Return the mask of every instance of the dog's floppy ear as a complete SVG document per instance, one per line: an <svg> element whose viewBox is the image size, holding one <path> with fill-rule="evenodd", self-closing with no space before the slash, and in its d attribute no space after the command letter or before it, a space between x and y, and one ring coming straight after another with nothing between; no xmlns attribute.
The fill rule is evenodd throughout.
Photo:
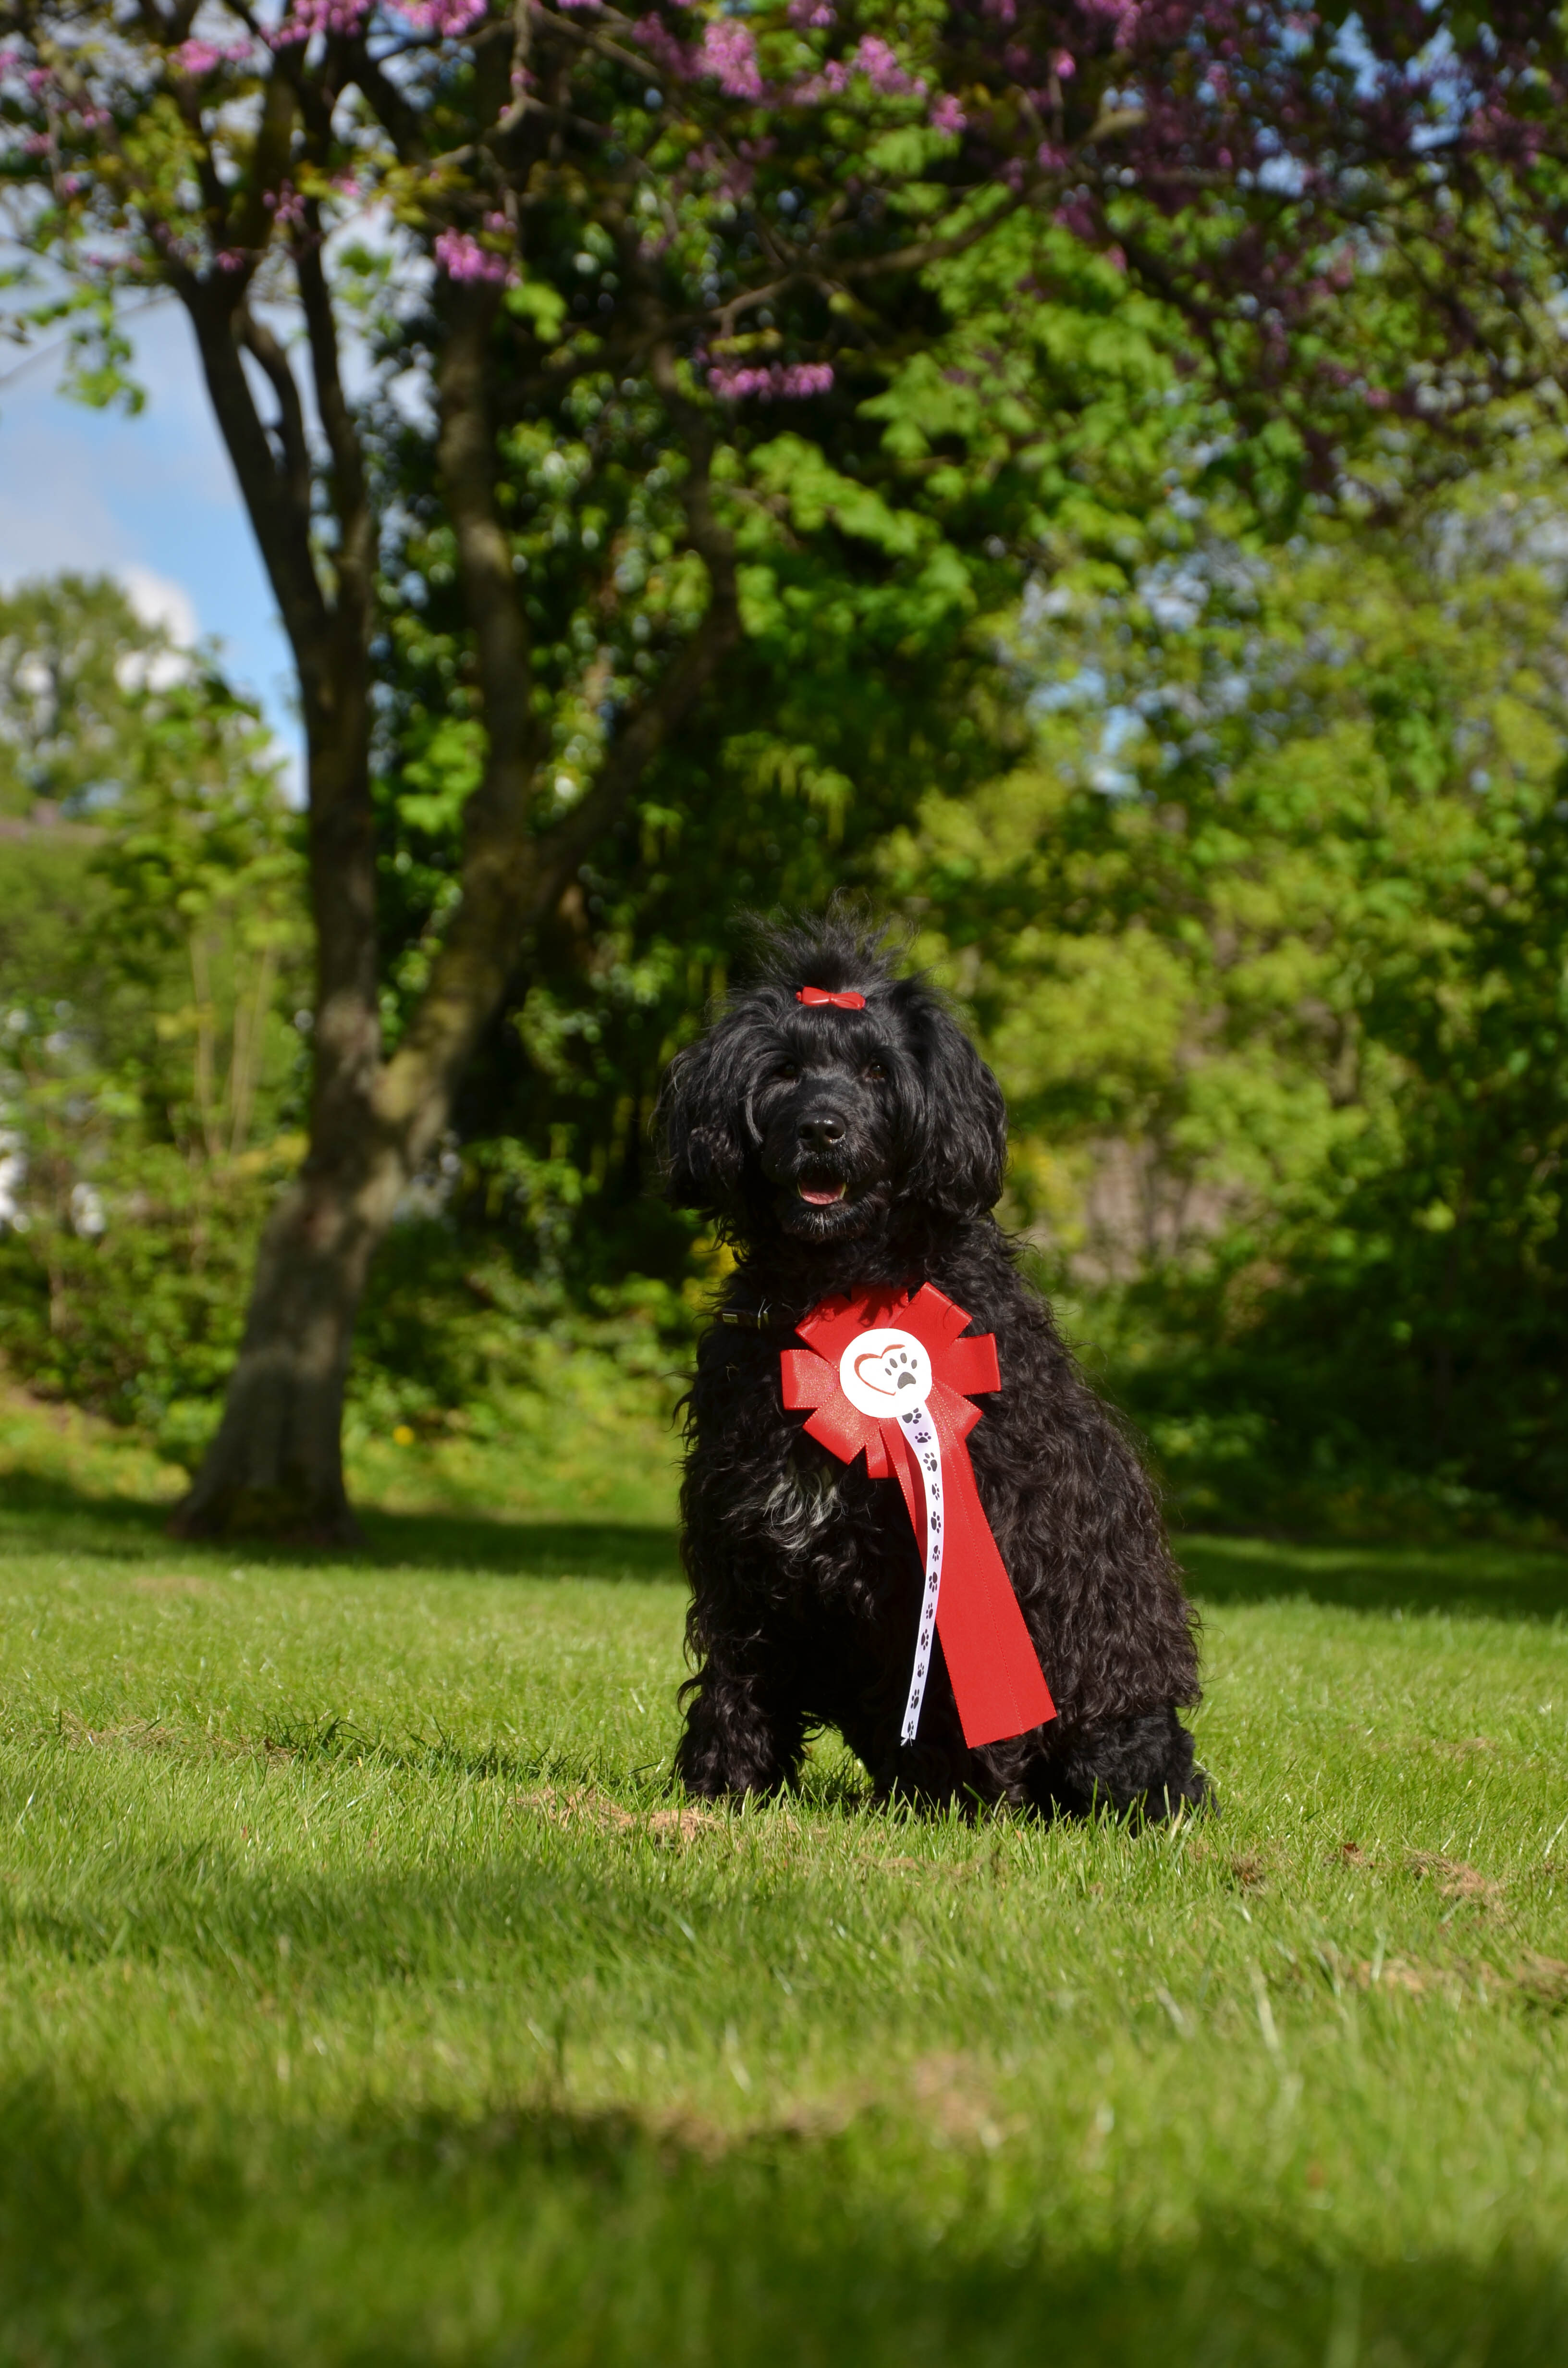
<svg viewBox="0 0 1568 2368"><path fill-rule="evenodd" d="M667 1071L654 1120L663 1143L666 1197L676 1205L720 1216L733 1204L742 1180L746 1148L744 1093L731 1030L722 1023L676 1057Z"/></svg>
<svg viewBox="0 0 1568 2368"><path fill-rule="evenodd" d="M1000 1197L1006 1154L1006 1111L999 1083L952 1016L915 981L893 992L904 1005L904 1016L920 1084L910 1144L911 1160L905 1193L949 1215L961 1217L988 1212Z"/></svg>

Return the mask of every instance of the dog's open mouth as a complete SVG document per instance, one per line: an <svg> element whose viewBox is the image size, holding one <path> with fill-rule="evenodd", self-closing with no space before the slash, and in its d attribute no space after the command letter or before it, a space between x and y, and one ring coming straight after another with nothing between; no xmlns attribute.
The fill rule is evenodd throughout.
<svg viewBox="0 0 1568 2368"><path fill-rule="evenodd" d="M847 1186L842 1179L814 1183L802 1179L797 1182L796 1190L799 1200L814 1208L824 1208L835 1205L846 1197Z"/></svg>

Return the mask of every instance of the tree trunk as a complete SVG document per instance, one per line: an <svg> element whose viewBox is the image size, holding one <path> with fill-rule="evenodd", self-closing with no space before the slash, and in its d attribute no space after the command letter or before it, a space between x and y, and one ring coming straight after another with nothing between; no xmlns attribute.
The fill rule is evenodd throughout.
<svg viewBox="0 0 1568 2368"><path fill-rule="evenodd" d="M383 1143L370 1153L347 1145L336 1158L315 1156L280 1199L263 1232L242 1349L228 1388L223 1417L194 1486L169 1525L175 1534L188 1537L244 1533L318 1545L352 1544L359 1536L347 1497L340 1452L344 1393L355 1320L372 1256L390 1226L406 1172L396 1148Z"/></svg>
<svg viewBox="0 0 1568 2368"><path fill-rule="evenodd" d="M341 1463L341 1411L354 1326L371 1258L387 1231L411 1167L412 1129L388 1127L376 1104L382 1071L375 940L375 851L369 787L365 660L353 640L341 634L323 651L335 696L310 699L310 876L317 973L309 1153L299 1178L284 1191L262 1233L241 1351L228 1387L223 1416L192 1489L173 1516L174 1533L191 1537L258 1533L317 1543L352 1543L358 1534L348 1506Z"/></svg>

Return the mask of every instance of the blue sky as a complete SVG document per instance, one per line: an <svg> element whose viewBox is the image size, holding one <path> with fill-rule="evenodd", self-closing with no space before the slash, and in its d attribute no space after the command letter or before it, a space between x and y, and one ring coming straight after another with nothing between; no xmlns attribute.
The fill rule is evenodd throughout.
<svg viewBox="0 0 1568 2368"><path fill-rule="evenodd" d="M257 695L291 755L300 738L291 714L289 652L221 441L210 416L188 326L171 302L131 322L147 405L139 416L92 412L58 395L58 363L41 358L0 386L0 585L62 569L112 573L123 580L144 613L158 613L184 638L219 637L231 677ZM13 349L0 357L0 370L15 369Z"/></svg>

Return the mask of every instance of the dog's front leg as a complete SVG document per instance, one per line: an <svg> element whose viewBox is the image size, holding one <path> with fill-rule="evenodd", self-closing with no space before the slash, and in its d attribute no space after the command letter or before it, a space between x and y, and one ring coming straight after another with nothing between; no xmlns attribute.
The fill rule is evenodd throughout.
<svg viewBox="0 0 1568 2368"><path fill-rule="evenodd" d="M801 1712L786 1710L770 1700L758 1675L720 1651L708 1659L694 1685L686 1713L686 1726L676 1754L676 1770L687 1792L705 1798L773 1791L794 1779L803 1751L805 1721Z"/></svg>

